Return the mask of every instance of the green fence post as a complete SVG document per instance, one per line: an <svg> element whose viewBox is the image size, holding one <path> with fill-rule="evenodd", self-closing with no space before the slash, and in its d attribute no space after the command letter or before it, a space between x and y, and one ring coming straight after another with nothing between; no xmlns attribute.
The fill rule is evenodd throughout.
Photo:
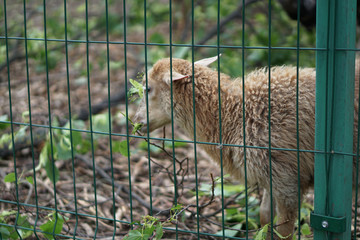
<svg viewBox="0 0 360 240"><path fill-rule="evenodd" d="M314 212L311 217L311 224L314 230L314 239L351 239L351 215L352 193L352 162L353 156L349 155L353 150L354 93L354 54L356 30L355 26L356 14L356 0L317 0L317 50L316 69L317 73L316 86L316 126L315 149L320 152L315 154L315 187Z"/></svg>

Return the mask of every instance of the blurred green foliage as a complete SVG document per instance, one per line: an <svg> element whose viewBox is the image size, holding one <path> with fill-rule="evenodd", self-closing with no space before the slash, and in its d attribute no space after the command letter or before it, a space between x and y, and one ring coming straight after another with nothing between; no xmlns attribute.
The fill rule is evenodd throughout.
<svg viewBox="0 0 360 240"><path fill-rule="evenodd" d="M315 31L310 32L300 25L299 38L297 31L297 22L290 19L277 1L273 1L270 15L267 1L259 1L245 7L244 30L241 17L229 22L223 28L219 37L220 45L229 47L219 49L223 54L221 60L221 71L234 76L241 76L243 72L242 66L244 58L245 73L257 67L268 66L269 54L271 54L271 65L297 64L297 57L299 57L299 66L314 67L315 63L315 52L311 50L300 50L298 55L296 49L298 39L300 47L311 48L315 47ZM144 0L127 1L126 14L127 38L129 42L144 43L145 23L146 25L147 42L156 45L146 46L148 55L147 63L150 67L157 59L170 56L169 46L159 46L155 44L170 44L170 26L169 1L146 1L146 20L145 22ZM90 41L105 41L107 28L109 32L110 40L119 42L123 41L124 28L123 17L124 12L122 2L109 1L108 15L105 14L105 3L97 1L88 3L88 12L86 16L86 6L84 2L74 1L68 1L67 12L67 31L69 40L86 40L86 24L88 23ZM41 1L27 3L27 38L41 39L28 41L28 56L37 62L36 71L41 72L46 71L46 58L44 42L44 21L43 17L44 9ZM172 1L172 41L176 44L191 44L192 40L191 27L192 7L190 1ZM196 2L193 9L194 19L194 37L195 43L200 42L208 36L210 30L217 27L218 15L218 6L216 0ZM48 3L46 7L46 17L47 39L65 39L64 5ZM8 36L13 37L24 36L22 0L7 3ZM58 42L48 45L47 62L49 70L55 69L59 62L64 61L64 44ZM219 14L221 21L238 8L242 1L225 0L221 2ZM200 59L218 54L216 48L202 48L195 49L195 59ZM175 46L173 50L173 56L185 58L191 60L191 47ZM10 54L23 45L24 41L19 44L15 41L9 41ZM140 45L141 49L136 57L141 61L145 63L145 47ZM217 35L215 34L204 44L217 46ZM117 70L124 68L123 63L111 62L111 68ZM0 7L0 23L4 27L4 10ZM106 69L106 62L103 60L98 62L100 69ZM0 54L0 65L6 62L5 54ZM5 53L5 47L2 43L0 47L0 53ZM4 28L0 28L0 35L5 36ZM275 49L269 50L269 39ZM269 28L269 20L271 16L271 28ZM245 51L238 47L245 46Z"/></svg>

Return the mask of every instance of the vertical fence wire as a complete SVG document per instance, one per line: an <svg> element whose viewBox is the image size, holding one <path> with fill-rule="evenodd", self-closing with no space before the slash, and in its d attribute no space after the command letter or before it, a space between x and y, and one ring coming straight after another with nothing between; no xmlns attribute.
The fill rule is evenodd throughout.
<svg viewBox="0 0 360 240"><path fill-rule="evenodd" d="M44 34L45 56L46 78L47 98L48 104L49 126L50 143L51 161L51 167L53 179L52 178L54 193L54 199L55 217L55 221L53 229L51 234L55 239L55 232L58 220L58 211L57 200L56 179L55 165L54 150L53 132L52 119L51 105L50 86L49 69L48 52L47 30L47 27L46 0L43 0L43 10L44 30Z"/></svg>
<svg viewBox="0 0 360 240"><path fill-rule="evenodd" d="M271 42L271 13L272 5L271 7L272 2L273 1L269 0L268 5L268 126L269 130L268 137L269 144L268 144L269 166L269 182L270 204L270 212L271 220L270 218L271 235L271 239L274 239L274 233L273 229L274 225L273 199L272 182L272 167L271 146L271 53L272 49Z"/></svg>
<svg viewBox="0 0 360 240"><path fill-rule="evenodd" d="M12 105L11 84L10 70L9 55L9 48L7 26L8 28L7 21L7 17L6 0L4 0L4 18L5 40L6 49L7 73L8 86L9 98L9 106L10 120L11 132L12 150L14 166L15 182L16 198L17 208L17 212L14 226L15 230L20 237L20 239L22 239L18 229L17 228L20 212L19 194L18 185L18 176L16 166L17 166L16 161L15 147L14 132L14 125L13 118Z"/></svg>
<svg viewBox="0 0 360 240"><path fill-rule="evenodd" d="M127 149L128 171L129 185L129 189L130 221L132 222L134 221L133 216L133 211L132 192L131 171L131 163L130 150L130 146L129 127L129 114L128 107L129 103L128 96L128 90L127 92L128 86L127 65L127 29L126 22L127 24L126 17L126 0L123 0L123 18L124 40L124 45L123 43L124 51L124 70L125 98L125 102L126 124L126 135ZM131 230L132 229L134 225L130 225Z"/></svg>
<svg viewBox="0 0 360 240"><path fill-rule="evenodd" d="M114 174L113 157L112 136L112 127L111 108L110 103L111 93L110 89L111 85L110 78L110 60L109 39L109 23L108 4L108 0L105 0L106 22L106 41L107 61L108 91L108 111L109 137L110 159L111 174L112 196L113 219L114 230L113 233L113 239L115 238L116 230L116 212L114 182Z"/></svg>
<svg viewBox="0 0 360 240"><path fill-rule="evenodd" d="M34 141L33 135L32 116L31 102L30 85L29 69L28 48L27 36L26 5L26 0L23 0L24 25L24 35L25 41L24 39L25 47L25 54L26 74L27 88L28 102L29 120L30 136L31 146L32 164L33 176L34 182L33 180L34 185L35 199L36 211L34 225L33 224L34 229L33 231L37 240L39 237L36 230L37 224L39 217L39 207L38 202L37 187L37 183L35 166L36 166L35 162Z"/></svg>
<svg viewBox="0 0 360 240"><path fill-rule="evenodd" d="M220 162L220 166L223 166L223 152L222 131L222 116L221 112L222 108L221 93L221 87L220 70L221 72L220 63L220 10L221 6L220 4L220 0L218 0L217 3L217 55L218 59L217 60L217 67L218 89L218 105L219 111L218 109L219 119L219 142ZM225 239L225 217L224 190L224 174L223 167L220 167L221 190L221 202L222 210L221 208L222 234L222 239Z"/></svg>
<svg viewBox="0 0 360 240"><path fill-rule="evenodd" d="M197 139L196 128L197 130L196 123L196 114L195 87L195 33L194 29L195 25L195 11L194 0L192 0L191 3L191 9L192 7L191 16L191 52L192 74L192 93L193 115L193 127L194 125L193 134L194 151L195 177L195 181L196 203L196 215L197 231L197 237L200 238L200 219L199 213L200 215L199 202L199 194L198 189L199 185L198 180L198 169L197 148Z"/></svg>
<svg viewBox="0 0 360 240"><path fill-rule="evenodd" d="M298 230L298 240L302 239L301 238L301 226L300 228L301 220L301 195L302 197L301 188L301 180L300 159L300 150L299 121L299 71L300 63L299 65L300 43L300 8L301 8L300 4L300 0L297 0L297 29L296 50L296 153L297 159L298 189Z"/></svg>
<svg viewBox="0 0 360 240"><path fill-rule="evenodd" d="M151 160L150 145L150 141L149 120L149 100L148 91L145 91L146 102L147 128L146 137L147 141L148 157L148 171L149 187L149 191L150 211L150 215L154 214L153 213L152 198L152 183L151 176L152 178L151 167ZM143 1L144 13L144 53L145 69L146 89L149 89L148 81L149 79L147 62L148 64L148 55L147 48L148 50L147 35L147 1L145 0Z"/></svg>
<svg viewBox="0 0 360 240"><path fill-rule="evenodd" d="M173 42L172 37L173 37L172 28L172 0L169 0L169 46L170 68L170 93L171 115L171 136L172 150L173 168L174 180L173 178L174 188L174 199L173 203L175 207L178 203L178 193L176 164L175 149L175 138L174 131L175 133L174 122L174 107L173 84L173 51L172 47ZM176 239L178 239L178 223L177 225L176 223L175 228Z"/></svg>
<svg viewBox="0 0 360 240"><path fill-rule="evenodd" d="M96 221L96 225L93 239L96 239L99 224L98 213L97 193L96 174L95 153L94 144L93 119L92 121L91 94L90 75L90 71L89 46L89 17L88 0L85 0L85 6L86 28L86 63L87 75L88 95L89 117L90 126L91 148L92 159L93 171L93 177L94 193L95 215Z"/></svg>
<svg viewBox="0 0 360 240"><path fill-rule="evenodd" d="M247 156L246 151L247 153L246 138L246 114L245 107L246 109L245 98L245 45L245 0L243 0L242 3L243 7L242 8L242 58L242 77L241 75L242 81L242 111L243 117L242 115L243 133L243 137L244 165L244 173L245 195L245 218L246 232L245 234L246 240L249 238L249 233L248 229L249 225L248 223L249 217L248 194L247 173Z"/></svg>
<svg viewBox="0 0 360 240"><path fill-rule="evenodd" d="M73 135L72 116L71 105L70 83L69 63L68 48L67 19L67 2L68 1L64 0L64 15L65 37L65 56L66 72L67 88L68 102L69 124L70 141L71 151L71 160L72 168L73 186L74 200L75 220L75 224L73 232L73 239L77 238L76 237L77 230L79 218L78 220L77 192L76 185L75 160L74 150Z"/></svg>

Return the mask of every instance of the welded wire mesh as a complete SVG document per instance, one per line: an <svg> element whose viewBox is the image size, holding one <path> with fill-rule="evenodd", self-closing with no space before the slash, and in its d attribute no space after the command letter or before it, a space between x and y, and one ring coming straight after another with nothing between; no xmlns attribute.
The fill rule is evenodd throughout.
<svg viewBox="0 0 360 240"><path fill-rule="evenodd" d="M132 233L147 239L163 231L167 239L252 239L262 229L259 223L259 196L264 192L255 190L248 184L249 160L247 150L255 149L267 152L269 171L270 219L268 236L277 239L276 227L280 224L275 217L273 185L273 152L296 152L298 182L300 183L301 162L303 153L329 155L330 149L302 149L300 145L302 134L299 125L299 104L301 100L299 73L301 67L314 67L316 52L331 52L328 47L315 47L315 30L307 31L301 24L303 1L297 1L295 21L288 18L278 1L240 0L237 5L229 1L120 1L45 1L13 1L1 0L0 20L3 25L0 30L0 61L1 104L0 130L3 135L0 140L4 169L0 171L2 193L0 197L0 239L96 239L105 238L120 239ZM143 71L144 89L149 89L149 71L157 59L170 57L170 93L174 92L173 79L173 58L185 58L192 63L191 80L196 78L195 63L200 58L223 54L214 65L217 72L217 125L213 127L219 130L219 139L211 142L199 140L196 117L187 120L193 125L193 134L186 138L175 122L174 97L171 93L170 129L151 133L147 127L143 136L131 131L135 124L132 119L137 107L128 91L134 84L129 82L139 71ZM268 124L268 145L256 146L249 143L246 131L248 99L245 90L246 75L257 67L271 68L275 65L296 65L295 107L296 148L274 147L272 143L272 90L274 76L268 70L268 119L261 119ZM221 85L222 71L238 79L242 84L242 144L227 143L223 135L223 108ZM300 184L298 184L297 224L294 234L296 239L308 239L314 236L303 226L308 225L314 197L311 192L302 198ZM223 166L224 148L243 148L244 181L241 185L225 172ZM203 161L210 158L201 149L215 145L219 152L220 168ZM355 201L352 237L358 238L358 192L355 186ZM295 29L285 37L281 31L279 18L294 22ZM359 158L359 135L357 131L355 152L332 152L332 154ZM155 226L147 237L140 230L151 218ZM197 106L196 81L192 81L192 105ZM146 120L149 126L149 94L145 90ZM344 49L332 48L336 51L355 52L358 48ZM258 23L266 25L257 32L253 25ZM117 99L119 90L123 92L121 104ZM196 116L198 109L193 106L191 115ZM199 23L211 29L200 29ZM102 114L94 107L101 105ZM353 178L358 183L358 173ZM234 185L238 190L229 190ZM170 209L178 205L178 210ZM162 230L155 227L164 226Z"/></svg>

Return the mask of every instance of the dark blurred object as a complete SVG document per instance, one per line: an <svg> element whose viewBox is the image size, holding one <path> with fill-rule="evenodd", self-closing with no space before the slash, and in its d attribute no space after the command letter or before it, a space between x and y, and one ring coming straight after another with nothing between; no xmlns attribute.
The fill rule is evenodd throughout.
<svg viewBox="0 0 360 240"><path fill-rule="evenodd" d="M307 28L309 30L315 28L316 24L316 0L300 0L300 20L301 24ZM287 13L292 19L297 20L297 16L298 0L278 0L284 9ZM360 25L360 0L357 0L357 24Z"/></svg>

